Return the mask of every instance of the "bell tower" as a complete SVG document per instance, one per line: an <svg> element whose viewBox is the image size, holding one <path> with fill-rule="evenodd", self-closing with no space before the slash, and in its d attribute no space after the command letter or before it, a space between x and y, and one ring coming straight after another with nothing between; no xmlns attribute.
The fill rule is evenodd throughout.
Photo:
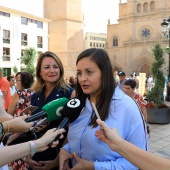
<svg viewBox="0 0 170 170"><path fill-rule="evenodd" d="M48 30L49 34L48 41L49 45L48 49L53 52L57 54L61 60L64 66L65 72L65 77L67 78L70 76L75 76L75 64L77 57L84 49L84 45L83 22L82 1L80 0L44 0L44 17L50 19Z"/></svg>

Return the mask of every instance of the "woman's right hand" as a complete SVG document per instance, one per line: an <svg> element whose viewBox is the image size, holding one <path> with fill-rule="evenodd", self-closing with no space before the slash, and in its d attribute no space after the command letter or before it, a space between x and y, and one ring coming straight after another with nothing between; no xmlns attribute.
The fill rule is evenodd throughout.
<svg viewBox="0 0 170 170"><path fill-rule="evenodd" d="M59 154L59 170L70 170L69 163L69 158L70 160L73 156L66 151L65 149L61 148Z"/></svg>

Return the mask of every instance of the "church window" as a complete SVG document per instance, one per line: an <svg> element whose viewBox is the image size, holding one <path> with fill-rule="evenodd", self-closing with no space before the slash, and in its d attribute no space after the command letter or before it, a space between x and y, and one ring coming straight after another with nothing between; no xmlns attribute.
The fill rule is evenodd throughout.
<svg viewBox="0 0 170 170"><path fill-rule="evenodd" d="M138 4L137 7L137 12L141 12L141 4Z"/></svg>
<svg viewBox="0 0 170 170"><path fill-rule="evenodd" d="M151 33L150 29L146 28L145 27L142 31L141 29L141 36L144 38L149 38L150 37L150 33Z"/></svg>
<svg viewBox="0 0 170 170"><path fill-rule="evenodd" d="M144 12L148 11L148 3L144 3L143 8Z"/></svg>
<svg viewBox="0 0 170 170"><path fill-rule="evenodd" d="M153 0L150 4L150 9L152 12L155 8L155 2Z"/></svg>
<svg viewBox="0 0 170 170"><path fill-rule="evenodd" d="M115 36L114 35L113 42L113 47L118 46L118 38Z"/></svg>

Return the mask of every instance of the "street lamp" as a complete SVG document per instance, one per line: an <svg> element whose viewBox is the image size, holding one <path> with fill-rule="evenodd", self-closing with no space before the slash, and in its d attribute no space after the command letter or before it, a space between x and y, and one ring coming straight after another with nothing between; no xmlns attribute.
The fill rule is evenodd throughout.
<svg viewBox="0 0 170 170"><path fill-rule="evenodd" d="M169 50L170 48L170 16L169 19L165 20L161 23L162 29L163 34L164 32L164 37L168 38L169 40ZM170 50L169 52L169 64L168 68L169 66L168 71L168 80L167 91L165 99L166 101L170 101L170 89L169 85L170 77Z"/></svg>

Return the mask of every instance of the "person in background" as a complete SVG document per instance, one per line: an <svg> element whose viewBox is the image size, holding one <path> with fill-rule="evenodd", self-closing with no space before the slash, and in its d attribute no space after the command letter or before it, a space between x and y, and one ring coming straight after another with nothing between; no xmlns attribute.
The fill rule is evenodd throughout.
<svg viewBox="0 0 170 170"><path fill-rule="evenodd" d="M117 85L119 81L119 79L118 72L116 71L114 71L114 78Z"/></svg>
<svg viewBox="0 0 170 170"><path fill-rule="evenodd" d="M128 160L140 169L145 170L169 170L170 168L170 160L166 159L167 158L162 158L152 153L147 152L134 145L133 144L126 141L120 136L116 128L113 129L108 127L105 122L101 121L102 120L97 119L97 122L98 124L101 128L95 132L95 136L100 140L106 143L110 148L112 150L118 153Z"/></svg>
<svg viewBox="0 0 170 170"><path fill-rule="evenodd" d="M135 80L136 84L135 92L137 89L138 91L139 85L139 75L138 77L136 73L133 73L133 80Z"/></svg>
<svg viewBox="0 0 170 170"><path fill-rule="evenodd" d="M8 113L15 117L20 116L20 113L21 111L29 106L30 106L31 100L31 96L33 93L33 92L30 88L34 81L34 78L32 74L27 72L18 72L15 77L16 77L16 82L17 90L14 94L12 98L12 100L8 109Z"/></svg>
<svg viewBox="0 0 170 170"><path fill-rule="evenodd" d="M0 67L0 88L3 94L4 102L4 107L6 111L7 111L11 101L10 87L9 83L7 79L3 77L2 69Z"/></svg>
<svg viewBox="0 0 170 170"><path fill-rule="evenodd" d="M138 94L140 93L135 92L136 86L136 81L132 79L128 79L130 80L126 80L125 84L124 82L123 90L127 95L134 99L140 108L144 117L146 122L147 122L147 113L145 105L147 104L147 101L144 100L142 96L143 95Z"/></svg>
<svg viewBox="0 0 170 170"><path fill-rule="evenodd" d="M109 126L113 127L118 128L123 138L124 139L136 145L145 150L146 148L148 138L146 138L147 132L145 132L144 127L139 110L135 102L123 92L120 88L116 87L115 81L113 77L113 71L109 57L106 51L102 49L91 48L82 52L78 57L76 62L77 70L77 82L76 89L77 97L83 98L85 101L85 106L80 115L74 122L70 123L67 139L68 139L68 143L63 146L60 150L59 156L60 170L69 169L69 160L71 157L73 169L84 170L96 170L109 169L107 170L116 169L120 169L137 170L137 168L116 152L112 152L108 146L101 142L94 136L95 132L99 127L96 122L97 117L96 112L92 103L95 105L99 113L101 120L105 121Z"/></svg>
<svg viewBox="0 0 170 170"><path fill-rule="evenodd" d="M125 72L121 71L118 73L119 78L118 85L120 88L121 89L123 90L123 87L126 80L126 76Z"/></svg>
<svg viewBox="0 0 170 170"><path fill-rule="evenodd" d="M69 81L69 85L73 88L75 88L75 80L73 76L70 76Z"/></svg>
<svg viewBox="0 0 170 170"><path fill-rule="evenodd" d="M30 88L34 81L34 78L32 74L27 72L18 72L15 77L16 79L17 90L14 94L12 98L12 100L8 109L8 113L15 117L23 116L21 115L22 111L29 106L30 106L31 100L31 96L33 93L33 92ZM28 169L28 165L25 157L8 164L10 165L7 165L13 169ZM9 143L9 141L13 141L17 136L18 138L18 134L14 134L10 136L7 143Z"/></svg>
<svg viewBox="0 0 170 170"><path fill-rule="evenodd" d="M15 80L14 76L8 76L7 79L8 80L10 85L10 89L11 97L13 96L16 91L15 84Z"/></svg>
<svg viewBox="0 0 170 170"><path fill-rule="evenodd" d="M147 91L150 91L153 87L154 80L152 76L153 75L149 75L148 79L147 80Z"/></svg>
<svg viewBox="0 0 170 170"><path fill-rule="evenodd" d="M31 105L36 106L38 106L38 109L31 114L35 114L38 112L42 111L42 107L48 103L52 101L60 98L65 97L68 99L75 97L75 91L65 82L64 77L64 69L61 61L57 55L52 52L48 51L47 52L40 54L40 55L37 60L36 73L36 80L32 87L32 88L35 92L32 97L31 100ZM35 154L32 158L29 155L27 158L28 164L30 165L29 169L34 169L32 170L41 169L49 170L51 169L56 170L58 167L58 152L60 148L61 148L66 137L67 133L66 134L65 132L64 137L61 141L60 139L59 145L55 148L49 148L45 151L40 153ZM61 123L62 119L60 120L55 120L45 125L42 125L41 128L36 129L36 134L38 138L42 136L46 131L52 128L56 128Z"/></svg>

